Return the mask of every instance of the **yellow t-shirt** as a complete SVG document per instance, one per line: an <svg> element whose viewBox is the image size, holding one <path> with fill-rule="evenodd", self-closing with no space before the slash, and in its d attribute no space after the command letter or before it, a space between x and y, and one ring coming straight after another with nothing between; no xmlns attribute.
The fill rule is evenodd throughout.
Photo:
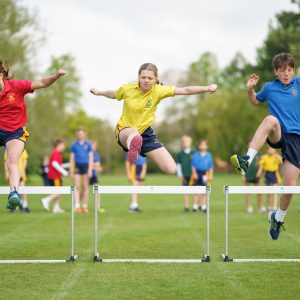
<svg viewBox="0 0 300 300"><path fill-rule="evenodd" d="M174 96L175 91L175 87L168 86L164 86L159 84L154 84L152 88L148 93L142 94L140 89L138 83L129 83L121 86L115 93L117 100L124 100L122 115L118 122L117 126L124 127L129 127L137 129L140 134L141 134L152 124L155 119L155 115L157 108L157 106L162 99L169 97Z"/></svg>
<svg viewBox="0 0 300 300"><path fill-rule="evenodd" d="M280 166L282 163L281 159L274 155L270 155L266 154L267 155L263 155L259 162L259 165L262 166L263 170L266 172L276 172L278 171Z"/></svg>

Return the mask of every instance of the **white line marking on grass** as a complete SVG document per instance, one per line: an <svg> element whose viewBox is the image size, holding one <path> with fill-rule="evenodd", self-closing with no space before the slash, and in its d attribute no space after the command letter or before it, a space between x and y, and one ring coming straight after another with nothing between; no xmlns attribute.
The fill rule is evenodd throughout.
<svg viewBox="0 0 300 300"><path fill-rule="evenodd" d="M60 300L64 299L73 288L76 284L82 274L86 271L88 263L83 260L87 260L88 258L92 258L91 254L93 249L94 245L92 242L89 248L88 246L88 250L84 252L84 254L80 256L80 260L82 257L83 262L75 262L75 267L70 273L59 288L57 292L52 296L51 300ZM101 237L105 236L109 231L112 227L115 216L123 209L123 205L119 205L117 210L114 210L115 214L111 216L109 221L105 227L101 231Z"/></svg>

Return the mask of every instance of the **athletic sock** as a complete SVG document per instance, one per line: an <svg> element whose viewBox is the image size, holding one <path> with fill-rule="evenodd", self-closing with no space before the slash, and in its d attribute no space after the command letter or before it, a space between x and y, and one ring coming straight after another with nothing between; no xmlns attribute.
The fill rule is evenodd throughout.
<svg viewBox="0 0 300 300"><path fill-rule="evenodd" d="M88 204L83 204L82 207L84 208L88 208Z"/></svg>
<svg viewBox="0 0 300 300"><path fill-rule="evenodd" d="M198 206L197 205L193 205L193 209L196 210L198 209Z"/></svg>
<svg viewBox="0 0 300 300"><path fill-rule="evenodd" d="M287 212L287 211L282 210L279 208L276 213L275 215L275 219L279 222L283 222L285 216Z"/></svg>
<svg viewBox="0 0 300 300"><path fill-rule="evenodd" d="M26 208L28 206L28 202L27 199L22 199L21 202L23 208Z"/></svg>
<svg viewBox="0 0 300 300"><path fill-rule="evenodd" d="M257 153L257 151L255 149L251 148L249 148L246 155L249 156L249 161L248 159L249 167L251 163L255 157Z"/></svg>
<svg viewBox="0 0 300 300"><path fill-rule="evenodd" d="M60 207L59 203L55 203L53 209L60 209Z"/></svg>
<svg viewBox="0 0 300 300"><path fill-rule="evenodd" d="M76 203L75 206L75 208L80 208L80 203Z"/></svg>
<svg viewBox="0 0 300 300"><path fill-rule="evenodd" d="M130 206L131 209L134 209L138 207L138 203L134 202L132 202Z"/></svg>

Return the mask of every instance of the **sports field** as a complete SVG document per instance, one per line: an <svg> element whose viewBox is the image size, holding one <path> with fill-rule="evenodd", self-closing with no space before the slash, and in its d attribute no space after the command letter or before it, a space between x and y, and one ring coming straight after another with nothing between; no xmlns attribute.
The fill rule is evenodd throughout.
<svg viewBox="0 0 300 300"><path fill-rule="evenodd" d="M220 256L224 249L224 197L222 188L224 184L231 185L242 184L238 175L216 175L212 188L211 201L211 263L193 264L93 263L93 213L75 216L75 253L79 255L76 263L52 264L0 265L0 299L284 299L299 299L300 291L300 263L225 263L221 261ZM183 213L181 195L141 195L140 207L144 211L140 214L128 214L129 195L117 196L105 195L102 202L107 212L99 215L99 248L102 258L201 258L205 250L205 215L201 213ZM18 213L10 214L5 210L6 197L1 196L0 220L0 259L62 259L70 257L70 202L68 197L63 197L62 205L68 212L61 215L50 214L43 211L39 201L40 196L29 196L31 214ZM234 258L300 258L300 235L299 231L300 205L299 196L296 197L289 210L286 220L286 232L282 232L278 241L272 241L267 234L267 215L259 213L247 214L243 197L231 196L229 211L229 255ZM147 177L146 185L178 185L178 178L164 175L151 175ZM126 185L125 177L117 176L102 176L102 185ZM38 179L32 178L31 185L39 184ZM90 207L94 207L91 196Z"/></svg>

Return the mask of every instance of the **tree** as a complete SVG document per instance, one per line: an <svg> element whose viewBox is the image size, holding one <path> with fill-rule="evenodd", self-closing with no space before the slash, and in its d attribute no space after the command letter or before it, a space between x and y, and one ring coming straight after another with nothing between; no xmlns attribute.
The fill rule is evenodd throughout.
<svg viewBox="0 0 300 300"><path fill-rule="evenodd" d="M1 39L0 48L1 58L8 61L17 78L30 78L32 75L32 58L38 45L42 40L39 34L39 29L37 29L36 16L32 15L25 6L21 5L19 0L1 0L0 5L0 41Z"/></svg>
<svg viewBox="0 0 300 300"><path fill-rule="evenodd" d="M298 66L300 65L300 1L293 0L290 2L297 4L299 8L299 11L297 12L282 11L276 15L276 21L274 25L270 24L269 28L269 32L262 46L257 51L257 64L256 68L261 77L263 82L270 81L274 79L274 73L272 67L272 60L275 55L281 52L289 52L293 54L295 58L296 62Z"/></svg>
<svg viewBox="0 0 300 300"><path fill-rule="evenodd" d="M30 166L34 165L37 166L40 159L43 155L49 153L52 148L52 144L55 138L64 137L68 127L68 116L78 107L81 94L79 86L80 80L76 67L75 61L73 57L69 55L63 55L57 58L53 58L50 66L42 76L47 76L54 73L58 69L62 67L68 71L67 75L53 84L49 88L37 91L35 97L28 101L28 116L29 114L28 126L31 136L28 140L28 150L31 157Z"/></svg>

